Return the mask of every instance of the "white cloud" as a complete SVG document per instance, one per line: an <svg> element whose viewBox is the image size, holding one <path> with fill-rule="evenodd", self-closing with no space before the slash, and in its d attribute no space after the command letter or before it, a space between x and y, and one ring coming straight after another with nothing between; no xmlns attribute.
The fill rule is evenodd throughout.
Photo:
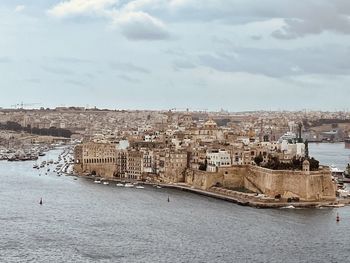
<svg viewBox="0 0 350 263"><path fill-rule="evenodd" d="M49 10L48 9L48 14L59 18L70 16L78 15L95 14L101 14L107 8L112 6L118 2L118 0L71 0L69 1L61 2Z"/></svg>
<svg viewBox="0 0 350 263"><path fill-rule="evenodd" d="M17 5L14 10L16 13L20 13L21 12L25 9L25 5Z"/></svg>
<svg viewBox="0 0 350 263"><path fill-rule="evenodd" d="M142 12L128 12L119 14L114 18L114 22L121 30L124 36L131 40L158 40L165 39L169 37L169 35L163 22L158 19L153 17L146 13Z"/></svg>
<svg viewBox="0 0 350 263"><path fill-rule="evenodd" d="M118 0L72 0L68 1L62 2L47 11L49 15L59 18L64 18L69 16L94 15L106 17L111 20L113 25L121 31L124 36L130 40L158 40L167 39L169 36L165 24L159 19L143 11L138 11L145 7L156 6L166 1L162 0L138 0L132 1L122 4L117 8Z"/></svg>

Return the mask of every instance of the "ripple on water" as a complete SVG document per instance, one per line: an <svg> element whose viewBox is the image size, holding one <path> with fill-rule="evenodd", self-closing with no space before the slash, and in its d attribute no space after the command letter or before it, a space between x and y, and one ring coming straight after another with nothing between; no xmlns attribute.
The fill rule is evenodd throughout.
<svg viewBox="0 0 350 263"><path fill-rule="evenodd" d="M337 210L331 209L299 209L262 210L239 206L226 202L175 190L146 188L142 190L107 187L84 180L75 181L68 177L58 177L53 174L39 177L36 170L31 169L32 163L14 163L0 162L0 173L2 177L0 188L0 220L2 227L0 234L0 262L164 262L318 262L348 262L348 238L346 234L350 226L350 211L348 207ZM335 224L335 218L337 211L341 216L341 223ZM58 152L54 151L44 158L54 159ZM44 198L44 205L39 207L40 196ZM167 196L171 196L171 203L167 202Z"/></svg>

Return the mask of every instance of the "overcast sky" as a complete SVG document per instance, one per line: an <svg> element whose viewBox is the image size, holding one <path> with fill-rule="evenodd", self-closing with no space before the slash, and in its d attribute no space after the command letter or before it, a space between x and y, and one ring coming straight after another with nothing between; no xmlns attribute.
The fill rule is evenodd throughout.
<svg viewBox="0 0 350 263"><path fill-rule="evenodd" d="M310 109L331 110L350 109L350 0L132 0L0 0L0 106L7 107L17 103L38 103L45 107L78 105L126 109L159 109L180 108L241 111L246 110Z"/></svg>

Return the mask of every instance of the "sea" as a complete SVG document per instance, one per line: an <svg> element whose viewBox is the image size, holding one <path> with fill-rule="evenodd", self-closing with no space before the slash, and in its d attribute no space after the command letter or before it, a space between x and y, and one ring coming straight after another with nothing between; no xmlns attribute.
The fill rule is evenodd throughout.
<svg viewBox="0 0 350 263"><path fill-rule="evenodd" d="M95 184L90 180L68 176L57 176L51 167L50 171L33 169L34 162L14 162L0 161L0 262L165 262L173 263L236 262L350 262L349 236L350 220L350 207L315 209L256 209L172 189L148 187L144 189L117 188L114 184L107 185ZM310 144L310 155L321 161L321 164L334 165L344 168L349 161L350 150L345 148L343 144ZM39 160L56 160L62 149L55 149ZM337 213L341 222L336 222ZM39 204L41 197L44 204Z"/></svg>

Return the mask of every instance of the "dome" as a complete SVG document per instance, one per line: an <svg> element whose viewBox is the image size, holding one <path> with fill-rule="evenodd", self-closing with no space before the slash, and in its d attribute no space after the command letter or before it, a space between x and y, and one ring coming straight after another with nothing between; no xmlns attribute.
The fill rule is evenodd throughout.
<svg viewBox="0 0 350 263"><path fill-rule="evenodd" d="M204 123L204 127L207 128L216 128L217 126L216 122L211 119L208 120L208 121Z"/></svg>
<svg viewBox="0 0 350 263"><path fill-rule="evenodd" d="M310 163L306 158L303 162L303 165L310 165Z"/></svg>

